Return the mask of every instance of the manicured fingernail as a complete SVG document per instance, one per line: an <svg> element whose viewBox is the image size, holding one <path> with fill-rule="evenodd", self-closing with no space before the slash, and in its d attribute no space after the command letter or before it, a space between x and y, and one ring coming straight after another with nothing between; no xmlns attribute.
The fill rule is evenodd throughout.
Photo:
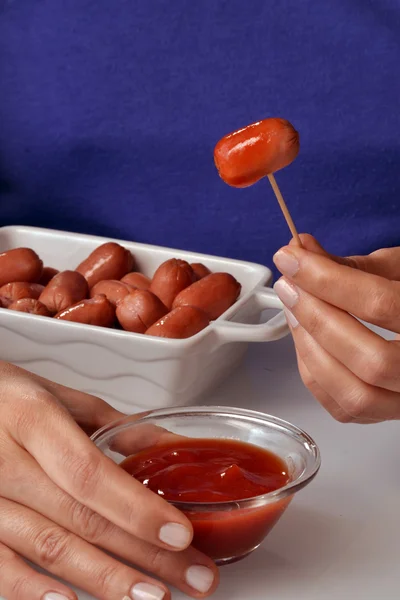
<svg viewBox="0 0 400 600"><path fill-rule="evenodd" d="M212 571L208 567L197 565L195 565L188 568L186 572L186 581L188 585L197 591L201 593L207 593L210 589L213 583L214 579L214 575Z"/></svg>
<svg viewBox="0 0 400 600"><path fill-rule="evenodd" d="M159 532L159 539L164 543L174 548L179 549L183 549L187 547L190 542L191 537L191 533L187 528L180 524L176 523L167 523L166 525L162 526Z"/></svg>
<svg viewBox="0 0 400 600"><path fill-rule="evenodd" d="M296 318L291 311L290 311L286 308L285 307L284 311L286 318L289 324L292 328L296 328L298 325L299 324Z"/></svg>
<svg viewBox="0 0 400 600"><path fill-rule="evenodd" d="M279 250L273 257L274 263L281 273L289 277L293 277L297 273L299 269L299 262L293 254L288 251L284 250Z"/></svg>
<svg viewBox="0 0 400 600"><path fill-rule="evenodd" d="M54 592L48 592L50 593L46 593L43 597L43 600L70 600L68 597L62 594Z"/></svg>
<svg viewBox="0 0 400 600"><path fill-rule="evenodd" d="M274 286L274 290L283 304L289 308L292 308L297 302L299 298L299 295L295 287L282 277L276 282Z"/></svg>
<svg viewBox="0 0 400 600"><path fill-rule="evenodd" d="M139 583L132 588L131 593L132 600L162 600L165 596L165 591L159 587L148 583Z"/></svg>

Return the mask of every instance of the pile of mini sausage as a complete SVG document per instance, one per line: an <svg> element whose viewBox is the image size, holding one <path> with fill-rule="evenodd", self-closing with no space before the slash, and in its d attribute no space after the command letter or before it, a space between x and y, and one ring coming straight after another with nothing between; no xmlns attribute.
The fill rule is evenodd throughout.
<svg viewBox="0 0 400 600"><path fill-rule="evenodd" d="M0 254L0 308L80 323L112 328L121 328L126 331L160 337L181 339L191 337L203 329L235 303L241 291L241 286L233 276L227 273L211 273L207 267L199 263L192 264L180 259L170 259L160 265L151 279L135 270L135 259L129 250L114 242L108 242L98 247L76 269L59 272L55 269L43 266L43 262L33 250L28 248L16 248Z"/></svg>

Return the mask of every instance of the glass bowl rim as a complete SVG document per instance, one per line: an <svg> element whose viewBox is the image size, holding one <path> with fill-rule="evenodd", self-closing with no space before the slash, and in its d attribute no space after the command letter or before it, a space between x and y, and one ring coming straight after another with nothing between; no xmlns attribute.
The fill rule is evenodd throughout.
<svg viewBox="0 0 400 600"><path fill-rule="evenodd" d="M96 431L90 438L97 447L111 435L150 421L154 418L191 415L196 416L212 415L217 413L222 417L236 417L281 429L282 433L302 443L312 463L306 466L298 477L290 481L284 486L266 494L238 500L215 502L195 502L167 501L182 511L191 512L212 512L235 509L254 508L277 502L295 494L311 482L317 474L321 465L321 454L318 446L312 437L302 429L283 419L258 411L234 407L218 406L179 406L153 410L125 416L104 426Z"/></svg>

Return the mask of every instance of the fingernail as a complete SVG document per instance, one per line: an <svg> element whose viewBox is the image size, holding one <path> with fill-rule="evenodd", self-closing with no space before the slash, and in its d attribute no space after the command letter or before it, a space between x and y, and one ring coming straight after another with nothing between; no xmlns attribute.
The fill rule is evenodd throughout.
<svg viewBox="0 0 400 600"><path fill-rule="evenodd" d="M208 567L197 565L195 565L188 568L186 572L186 581L188 585L200 593L204 593L208 592L212 585L214 580L214 575L212 571Z"/></svg>
<svg viewBox="0 0 400 600"><path fill-rule="evenodd" d="M282 277L275 284L273 288L279 298L286 307L292 308L297 302L299 298L298 292L295 287Z"/></svg>
<svg viewBox="0 0 400 600"><path fill-rule="evenodd" d="M48 592L50 593L46 593L43 597L43 600L70 600L68 597L62 594L54 592Z"/></svg>
<svg viewBox="0 0 400 600"><path fill-rule="evenodd" d="M159 587L148 583L139 583L134 586L131 591L131 596L133 600L162 600L165 596L165 591Z"/></svg>
<svg viewBox="0 0 400 600"><path fill-rule="evenodd" d="M289 324L292 328L296 328L298 325L299 324L296 318L291 311L290 311L286 308L285 307L284 311L286 318Z"/></svg>
<svg viewBox="0 0 400 600"><path fill-rule="evenodd" d="M291 253L285 250L279 250L273 257L273 261L276 266L282 274L292 277L298 272L299 268L299 263L295 256Z"/></svg>
<svg viewBox="0 0 400 600"><path fill-rule="evenodd" d="M179 549L184 549L189 545L191 537L191 533L187 528L180 524L176 523L167 523L166 525L162 526L159 532L159 539L164 543L174 548Z"/></svg>

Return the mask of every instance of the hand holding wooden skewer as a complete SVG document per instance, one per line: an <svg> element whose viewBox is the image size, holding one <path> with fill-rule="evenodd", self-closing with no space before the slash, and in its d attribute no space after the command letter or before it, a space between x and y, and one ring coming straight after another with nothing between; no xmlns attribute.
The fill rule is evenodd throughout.
<svg viewBox="0 0 400 600"><path fill-rule="evenodd" d="M299 134L287 120L274 118L257 122L224 137L217 144L214 151L214 158L216 166L222 179L229 185L236 187L247 187L255 183L264 177L268 177L285 219L297 244L302 247L300 239L292 218L276 181L274 173L288 165L295 159L299 151Z"/></svg>

